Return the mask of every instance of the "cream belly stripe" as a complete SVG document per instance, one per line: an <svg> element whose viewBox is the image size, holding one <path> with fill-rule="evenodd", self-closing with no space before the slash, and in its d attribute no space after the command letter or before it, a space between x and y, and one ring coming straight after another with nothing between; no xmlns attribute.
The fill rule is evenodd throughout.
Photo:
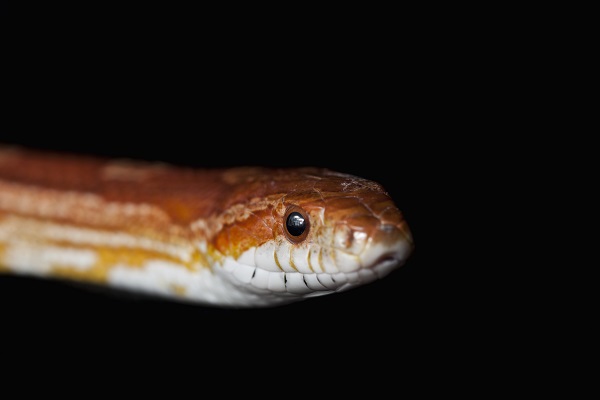
<svg viewBox="0 0 600 400"><path fill-rule="evenodd" d="M98 260L97 253L89 249L82 249L63 247L18 241L17 241L6 247L2 258L2 262L15 272L30 273L45 275L51 274L55 268L69 268L81 271L89 270L94 267Z"/></svg>

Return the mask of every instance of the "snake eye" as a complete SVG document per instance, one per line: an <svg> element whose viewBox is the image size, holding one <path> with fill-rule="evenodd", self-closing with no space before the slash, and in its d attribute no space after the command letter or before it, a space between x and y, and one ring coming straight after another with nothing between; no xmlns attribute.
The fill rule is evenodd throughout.
<svg viewBox="0 0 600 400"><path fill-rule="evenodd" d="M294 243L298 243L304 240L308 234L309 230L309 220L305 211L301 208L297 206L290 206L287 210L284 217L285 224L284 228L287 238Z"/></svg>

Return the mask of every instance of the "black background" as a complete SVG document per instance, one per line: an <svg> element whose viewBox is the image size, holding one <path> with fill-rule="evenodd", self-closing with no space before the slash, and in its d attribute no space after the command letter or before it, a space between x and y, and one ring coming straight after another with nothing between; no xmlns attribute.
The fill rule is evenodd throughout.
<svg viewBox="0 0 600 400"><path fill-rule="evenodd" d="M459 8L460 18L448 18L447 9L400 14L382 10L366 15L344 16L342 10L291 26L285 16L258 21L236 8L235 20L210 25L213 15L180 11L163 16L164 9L136 8L132 13L109 7L88 12L60 10L60 19L54 14L32 7L18 16L3 9L1 15L5 29L0 116L0 142L54 150L163 161L194 166L270 165L275 166L322 166L382 182L404 213L417 245L406 265L382 280L354 290L273 309L224 310L112 295L42 280L0 276L2 357L13 370L39 377L56 367L61 388L72 381L56 363L71 358L70 369L91 380L90 391L105 387L114 392L113 382L120 377L137 391L163 385L203 396L211 383L224 395L235 389L237 379L245 378L241 394L268 392L265 381L283 383L288 390L311 396L321 390L310 383L322 382L326 390L374 395L404 394L411 385L418 390L478 390L472 383L491 382L488 391L506 387L504 366L520 369L522 354L509 351L512 341L522 339L523 328L504 322L512 316L500 306L516 294L509 284L494 292L498 280L520 281L520 269L504 256L521 221L504 217L506 207L523 199L498 187L496 178L511 183L503 172L512 165L512 149L521 147L521 125L510 120L515 102L530 110L512 76L520 74L522 62L499 52L486 33L484 14L474 28L471 14ZM506 225L512 230L499 240L488 233ZM98 362L101 373L90 374L88 367ZM109 15L90 27L93 15ZM227 378L222 381L210 382L215 375ZM190 379L179 378L187 370ZM504 29L493 33L504 37Z"/></svg>

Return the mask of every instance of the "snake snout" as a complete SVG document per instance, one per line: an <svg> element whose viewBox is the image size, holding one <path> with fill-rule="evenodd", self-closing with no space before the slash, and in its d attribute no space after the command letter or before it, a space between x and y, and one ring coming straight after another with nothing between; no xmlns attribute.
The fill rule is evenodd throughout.
<svg viewBox="0 0 600 400"><path fill-rule="evenodd" d="M403 265L410 255L413 249L413 244L412 237L405 224L390 224L382 223L377 228L368 247L360 257L363 268L371 270L377 277L381 278L385 276L395 269Z"/></svg>

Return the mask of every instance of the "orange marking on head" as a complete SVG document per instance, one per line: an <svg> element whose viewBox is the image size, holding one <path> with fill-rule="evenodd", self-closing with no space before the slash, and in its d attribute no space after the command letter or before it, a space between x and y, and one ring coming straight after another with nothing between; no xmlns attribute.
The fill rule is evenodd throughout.
<svg viewBox="0 0 600 400"><path fill-rule="evenodd" d="M0 243L0 271L5 271L9 269L4 265L3 264L2 260L3 260L5 252L5 245L2 243Z"/></svg>
<svg viewBox="0 0 600 400"><path fill-rule="evenodd" d="M232 222L223 226L220 232L218 232L214 240L215 248L223 254L232 256L236 258L250 248L257 247L274 238L274 229L278 224L272 215L271 208L263 209L248 214L247 218L240 220L232 220Z"/></svg>

